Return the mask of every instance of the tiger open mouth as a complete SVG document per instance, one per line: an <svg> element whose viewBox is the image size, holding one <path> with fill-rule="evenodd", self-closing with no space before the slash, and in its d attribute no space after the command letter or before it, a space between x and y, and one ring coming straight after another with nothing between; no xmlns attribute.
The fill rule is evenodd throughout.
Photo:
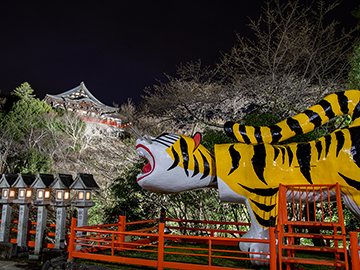
<svg viewBox="0 0 360 270"><path fill-rule="evenodd" d="M155 158L147 147L141 144L140 144L136 146L136 147L138 155L145 158L148 162L142 169L143 169L143 173L138 175L137 177L137 181L139 181L141 180L152 173L155 167Z"/></svg>

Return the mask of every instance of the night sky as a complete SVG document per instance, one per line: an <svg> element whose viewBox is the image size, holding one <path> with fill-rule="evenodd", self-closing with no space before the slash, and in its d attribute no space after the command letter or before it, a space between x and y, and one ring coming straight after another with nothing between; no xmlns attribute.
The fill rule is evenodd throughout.
<svg viewBox="0 0 360 270"><path fill-rule="evenodd" d="M175 75L178 64L201 59L205 65L212 65L221 58L220 52L228 52L236 42L236 32L245 37L249 34L247 25L250 18L257 19L261 13L262 0L180 1L176 0L158 1L117 0L85 1L62 1L58 0L40 1L20 1L13 0L0 3L0 89L2 93L8 93L24 82L29 82L39 98L43 98L46 93L57 94L74 88L84 81L86 86L99 100L108 105L125 103L129 97L136 103L140 101L143 89L156 83L156 78L166 82L164 73ZM360 2L359 0L345 0L332 16L346 25L354 27L357 21L350 13Z"/></svg>

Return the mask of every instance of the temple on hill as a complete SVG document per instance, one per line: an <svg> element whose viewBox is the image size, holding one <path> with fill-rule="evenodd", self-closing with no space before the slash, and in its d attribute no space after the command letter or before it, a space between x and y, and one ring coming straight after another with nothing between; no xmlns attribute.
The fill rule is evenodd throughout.
<svg viewBox="0 0 360 270"><path fill-rule="evenodd" d="M121 120L117 117L118 108L112 107L104 104L94 97L89 90L85 86L84 82L81 82L80 85L72 89L57 95L46 94L44 101L53 107L75 112L77 114L85 121L90 122L112 126L118 128L124 128L125 126L121 124Z"/></svg>

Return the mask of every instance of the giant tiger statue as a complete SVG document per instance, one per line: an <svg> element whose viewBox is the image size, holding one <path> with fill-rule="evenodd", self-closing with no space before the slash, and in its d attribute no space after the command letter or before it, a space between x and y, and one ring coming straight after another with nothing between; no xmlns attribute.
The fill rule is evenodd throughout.
<svg viewBox="0 0 360 270"><path fill-rule="evenodd" d="M223 144L215 145L215 157L204 147L200 143L201 137L199 133L192 138L177 134L163 134L156 138L145 135L138 139L136 145L138 154L146 158L149 162L143 169L143 174L138 175L138 184L149 191L160 193L174 193L208 187L218 188L220 200L226 202L244 203L248 207L251 219L251 229L242 237L263 239L268 237L269 220L271 216L277 217L277 197L280 183L287 185L320 184L334 184L338 181L344 202L356 217L360 220L360 91L356 90L347 91L330 94L317 104L311 107L304 112L269 127L261 127L245 126L230 122L224 124L224 129L227 135L237 139L239 143ZM330 134L313 141L305 143L293 143L285 145L275 145L295 135L309 132L333 118L343 114L351 115L352 123L348 127L336 130ZM242 242L239 248L244 251L267 252L269 247L262 244Z"/></svg>

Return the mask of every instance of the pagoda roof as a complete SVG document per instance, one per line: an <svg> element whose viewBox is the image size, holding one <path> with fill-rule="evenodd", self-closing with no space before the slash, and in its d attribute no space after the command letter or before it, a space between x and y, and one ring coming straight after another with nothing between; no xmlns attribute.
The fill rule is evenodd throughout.
<svg viewBox="0 0 360 270"><path fill-rule="evenodd" d="M55 189L69 189L69 188L73 182L73 179L71 175L67 174L62 174L58 173L55 178L53 182L51 183L49 187Z"/></svg>
<svg viewBox="0 0 360 270"><path fill-rule="evenodd" d="M48 188L54 180L54 176L51 174L38 174L35 180L31 185L31 188Z"/></svg>
<svg viewBox="0 0 360 270"><path fill-rule="evenodd" d="M12 187L15 181L17 180L18 176L17 174L3 174L0 181L0 188Z"/></svg>
<svg viewBox="0 0 360 270"><path fill-rule="evenodd" d="M76 102L87 101L91 101L96 104L100 106L108 108L108 109L117 110L117 108L110 106L106 105L98 100L99 99L95 98L87 88L84 83L85 82L81 82L80 85L74 88L62 93L55 95L46 94L46 97L65 100L67 99Z"/></svg>
<svg viewBox="0 0 360 270"><path fill-rule="evenodd" d="M99 187L94 179L92 174L80 173L78 173L76 178L70 187L70 188L77 189L100 189L100 187Z"/></svg>
<svg viewBox="0 0 360 270"><path fill-rule="evenodd" d="M36 177L35 175L31 174L19 174L17 180L14 182L13 187L23 188L24 187L30 187L31 185L34 181Z"/></svg>

